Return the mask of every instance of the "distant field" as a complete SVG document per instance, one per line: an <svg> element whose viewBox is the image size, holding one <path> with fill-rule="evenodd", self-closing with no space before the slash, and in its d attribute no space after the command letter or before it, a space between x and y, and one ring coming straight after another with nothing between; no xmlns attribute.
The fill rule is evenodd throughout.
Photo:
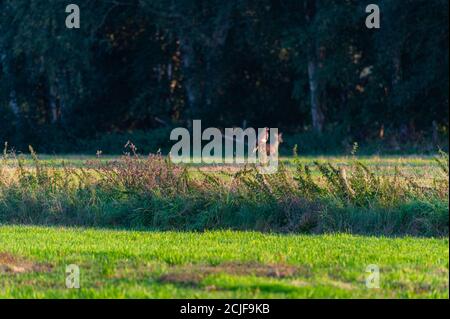
<svg viewBox="0 0 450 319"><path fill-rule="evenodd" d="M306 298L449 298L449 259L448 238L436 239L367 237L346 235L274 235L249 232L217 231L200 233L127 231L42 227L0 226L0 298ZM65 284L65 267L69 264L78 264L81 272L81 289L66 289ZM370 289L366 287L366 268L371 263L380 267L380 289Z"/></svg>
<svg viewBox="0 0 450 319"><path fill-rule="evenodd" d="M392 174L396 168L402 169L403 173L412 174L420 178L432 178L439 168L435 160L436 156L424 155L410 155L406 156L357 156L358 161L374 169L377 174ZM99 157L88 155L73 154L71 155L39 155L39 158L43 165L58 168L65 166L78 167L83 167L87 161L99 161L104 162L113 161L121 158L121 155L103 155ZM296 164L313 165L316 161L329 163L339 166L346 166L355 157L349 156L302 156L292 157L280 157L279 161L289 169L293 169ZM229 172L235 172L242 168L242 165L217 164L197 164L193 163L188 165L194 173L197 170L212 172L218 172L222 171ZM24 164L28 166L34 166L33 161L30 155L21 155L24 160ZM10 164L16 162L13 160L9 160L4 163ZM313 174L317 174L317 171L312 166Z"/></svg>
<svg viewBox="0 0 450 319"><path fill-rule="evenodd" d="M435 166L434 156L426 155L413 155L399 156L395 155L389 156L357 156L358 160L368 165L379 166L391 166L400 165L421 167L424 166ZM72 154L62 155L53 155L39 154L40 160L48 164L55 165L60 165L63 163L78 166L83 165L86 161L91 160L100 159L104 161L114 160L120 158L120 155L102 155L98 157L94 155ZM311 164L315 161L325 161L338 164L348 163L352 156L299 156L296 160L293 156L287 157L280 157L280 162L291 164L295 160L305 164ZM33 161L30 155L22 154L27 164L31 165ZM195 166L207 166L203 164L191 164Z"/></svg>

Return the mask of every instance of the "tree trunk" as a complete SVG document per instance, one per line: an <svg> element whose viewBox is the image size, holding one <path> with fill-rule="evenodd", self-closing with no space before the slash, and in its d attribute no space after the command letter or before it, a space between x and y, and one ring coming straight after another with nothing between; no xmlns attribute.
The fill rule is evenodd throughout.
<svg viewBox="0 0 450 319"><path fill-rule="evenodd" d="M51 116L51 123L53 124L57 123L58 119L58 110L59 106L58 105L58 101L57 97L55 93L54 86L52 85L50 85L50 92L49 96Z"/></svg>
<svg viewBox="0 0 450 319"><path fill-rule="evenodd" d="M20 116L20 112L17 101L16 96L15 90L11 90L10 94L9 105L12 111L17 118L21 117Z"/></svg>
<svg viewBox="0 0 450 319"><path fill-rule="evenodd" d="M312 124L314 131L319 133L323 131L324 120L323 107L321 97L319 81L317 73L318 73L318 63L316 57L309 57L308 68L309 84L310 92Z"/></svg>
<svg viewBox="0 0 450 319"><path fill-rule="evenodd" d="M16 96L16 92L13 87L10 89L9 98L9 105L12 111L17 118L19 117L20 110L19 109ZM3 74L7 77L11 76L10 75L9 67L6 54L1 54L0 57L0 66L2 71L3 69Z"/></svg>
<svg viewBox="0 0 450 319"><path fill-rule="evenodd" d="M234 1L229 0L224 3L215 20L211 35L205 38L206 48L207 48L204 59L205 63L204 90L203 103L208 109L215 106L215 99L217 96L217 92L222 81L222 72L219 68L221 61L225 44L230 30L232 26L232 15L234 7Z"/></svg>
<svg viewBox="0 0 450 319"><path fill-rule="evenodd" d="M62 117L64 105L62 96L63 88L62 83L59 76L53 79L50 79L49 84L49 100L51 115L51 123L54 124L62 122ZM63 79L63 71L61 76Z"/></svg>
<svg viewBox="0 0 450 319"><path fill-rule="evenodd" d="M312 125L315 132L321 133L323 130L324 122L323 103L321 97L321 86L318 74L319 68L319 63L318 48L317 42L312 32L309 32L308 49L308 72L310 95ZM306 18L309 28L316 15L316 0L310 0L306 2Z"/></svg>
<svg viewBox="0 0 450 319"><path fill-rule="evenodd" d="M185 87L188 107L188 121L190 122L198 116L199 110L199 105L201 98L200 96L201 90L199 81L196 78L196 74L195 70L196 66L195 55L195 51L190 39L184 35L180 41L180 49L182 56L183 79L184 87Z"/></svg>

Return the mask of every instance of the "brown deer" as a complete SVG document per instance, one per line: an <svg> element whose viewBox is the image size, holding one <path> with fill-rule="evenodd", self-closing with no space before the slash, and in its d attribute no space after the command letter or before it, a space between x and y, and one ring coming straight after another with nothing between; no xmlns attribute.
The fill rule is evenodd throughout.
<svg viewBox="0 0 450 319"><path fill-rule="evenodd" d="M274 141L271 142L271 144L268 144L269 136L269 128L265 127L263 132L259 135L256 147L254 148L253 152L259 151L262 156L261 152L265 153L263 152L265 148L265 152L268 156L272 156L278 154L279 145L283 142L282 135L282 133L274 135Z"/></svg>
<svg viewBox="0 0 450 319"><path fill-rule="evenodd" d="M282 137L282 133L281 133L274 135L274 141L270 144L269 145L267 151L268 155L271 156L278 155L279 145L284 142L283 141Z"/></svg>
<svg viewBox="0 0 450 319"><path fill-rule="evenodd" d="M267 145L267 144L269 137L269 129L270 128L266 127L262 130L264 131L260 133L258 137L257 143L254 149L253 148L253 152L254 154L257 150L260 151L261 151L261 145ZM267 148L266 149L267 151Z"/></svg>

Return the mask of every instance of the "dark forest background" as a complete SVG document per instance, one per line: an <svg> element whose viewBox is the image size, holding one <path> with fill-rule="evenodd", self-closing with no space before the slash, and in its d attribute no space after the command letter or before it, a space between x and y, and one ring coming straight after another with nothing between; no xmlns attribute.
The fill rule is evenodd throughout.
<svg viewBox="0 0 450 319"><path fill-rule="evenodd" d="M94 153L99 149L112 153L120 153L126 141L131 138L143 152L155 152L168 147L170 129L176 126L188 127L191 119L201 119L203 126L228 127L277 127L286 134L284 152L298 143L300 153L344 153L356 142L368 152L431 152L448 146L449 53L448 46L448 0L390 0L368 1L346 0L139 0L76 0L72 1L0 0L0 139L19 150L25 150L29 143L40 152L77 152ZM365 28L366 6L370 3L379 4L381 11L381 29ZM67 29L65 8L70 3L77 3L81 10L81 29Z"/></svg>

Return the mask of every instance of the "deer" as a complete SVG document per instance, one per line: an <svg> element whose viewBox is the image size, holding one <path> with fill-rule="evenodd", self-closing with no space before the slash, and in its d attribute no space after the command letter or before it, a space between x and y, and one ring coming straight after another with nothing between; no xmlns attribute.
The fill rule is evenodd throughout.
<svg viewBox="0 0 450 319"><path fill-rule="evenodd" d="M269 156L273 156L278 155L278 152L279 146L282 142L283 143L282 135L284 134L280 133L279 134L275 134L274 139L274 140L268 147L267 152Z"/></svg>
<svg viewBox="0 0 450 319"><path fill-rule="evenodd" d="M271 144L267 144L267 143L269 139L269 128L265 127L263 132L258 136L258 139L257 144L254 149L253 152L260 151L258 152L263 152L265 147L265 151L266 155L271 156L275 156L278 152L279 146L283 141L282 137L282 133L274 135L274 140Z"/></svg>
<svg viewBox="0 0 450 319"><path fill-rule="evenodd" d="M253 148L253 153L255 153L257 151L261 151L261 145L266 145L268 141L269 137L269 128L267 127L265 127L261 133L258 136L257 145L256 143L254 150Z"/></svg>

